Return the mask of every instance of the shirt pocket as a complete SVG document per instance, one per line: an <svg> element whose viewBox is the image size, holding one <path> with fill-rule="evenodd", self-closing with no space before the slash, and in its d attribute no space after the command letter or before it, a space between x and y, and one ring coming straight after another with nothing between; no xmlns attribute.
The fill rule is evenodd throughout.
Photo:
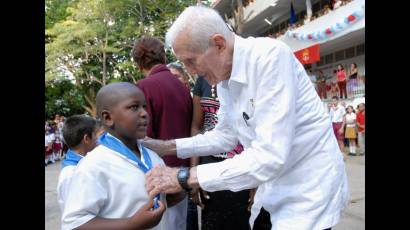
<svg viewBox="0 0 410 230"><path fill-rule="evenodd" d="M243 115L244 121L246 118L246 122L248 127L252 124L254 123L254 113L255 109L254 104L254 99L248 99L244 107Z"/></svg>
<svg viewBox="0 0 410 230"><path fill-rule="evenodd" d="M255 110L254 105L254 101L249 99L247 99L246 103L243 104L241 112L241 118L239 123L240 131L247 138L251 140L252 139L254 135L255 123L255 113L254 115Z"/></svg>

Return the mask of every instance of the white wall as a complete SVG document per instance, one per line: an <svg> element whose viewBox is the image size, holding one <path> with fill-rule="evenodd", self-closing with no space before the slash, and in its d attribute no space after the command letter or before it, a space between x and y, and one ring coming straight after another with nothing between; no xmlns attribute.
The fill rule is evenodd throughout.
<svg viewBox="0 0 410 230"><path fill-rule="evenodd" d="M336 23L341 21L350 14L359 9L365 4L365 0L354 0L346 5L339 8L310 22L303 26L295 29L292 32L308 34L318 31L318 29L323 29L335 24ZM306 41L297 40L286 35L281 36L277 39L282 41L286 43L293 51L297 51L316 44L321 44L335 39L343 36L347 34L364 28L365 26L365 15L356 22L343 30L323 40L317 41L310 40Z"/></svg>

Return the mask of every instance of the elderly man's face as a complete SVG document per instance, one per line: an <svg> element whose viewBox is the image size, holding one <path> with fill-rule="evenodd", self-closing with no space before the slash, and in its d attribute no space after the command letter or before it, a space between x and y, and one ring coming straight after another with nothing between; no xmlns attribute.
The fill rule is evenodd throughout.
<svg viewBox="0 0 410 230"><path fill-rule="evenodd" d="M192 75L196 74L203 77L207 80L209 84L214 85L223 80L229 78L230 66L226 65L227 61L226 45L222 43L225 42L224 39L218 41L218 45L212 41L207 50L203 52L193 50L188 48L193 46L189 45L190 41L186 33L182 33L175 42L173 46L173 49L177 57L185 66L188 72Z"/></svg>

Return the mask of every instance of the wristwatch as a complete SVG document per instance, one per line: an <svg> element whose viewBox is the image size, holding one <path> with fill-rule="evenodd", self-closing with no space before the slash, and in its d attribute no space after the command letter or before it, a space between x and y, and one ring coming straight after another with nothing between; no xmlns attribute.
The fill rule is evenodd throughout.
<svg viewBox="0 0 410 230"><path fill-rule="evenodd" d="M188 183L187 183L190 173L189 175L189 171L190 169L186 167L181 167L183 168L180 168L177 174L177 178L179 183L183 189L187 192L191 191L193 189L188 187Z"/></svg>

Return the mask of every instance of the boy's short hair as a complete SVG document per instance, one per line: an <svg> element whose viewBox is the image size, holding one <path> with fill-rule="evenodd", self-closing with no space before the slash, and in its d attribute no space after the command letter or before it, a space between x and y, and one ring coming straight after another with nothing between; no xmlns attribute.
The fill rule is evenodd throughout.
<svg viewBox="0 0 410 230"><path fill-rule="evenodd" d="M84 135L88 135L90 138L93 136L93 132L95 131L98 126L98 124L97 120L91 117L84 115L73 115L65 120L64 125L62 130L65 143L67 144L69 148L74 148L81 144L81 142L83 139Z"/></svg>
<svg viewBox="0 0 410 230"><path fill-rule="evenodd" d="M333 96L332 99L334 99L338 100L340 99L336 96Z"/></svg>

